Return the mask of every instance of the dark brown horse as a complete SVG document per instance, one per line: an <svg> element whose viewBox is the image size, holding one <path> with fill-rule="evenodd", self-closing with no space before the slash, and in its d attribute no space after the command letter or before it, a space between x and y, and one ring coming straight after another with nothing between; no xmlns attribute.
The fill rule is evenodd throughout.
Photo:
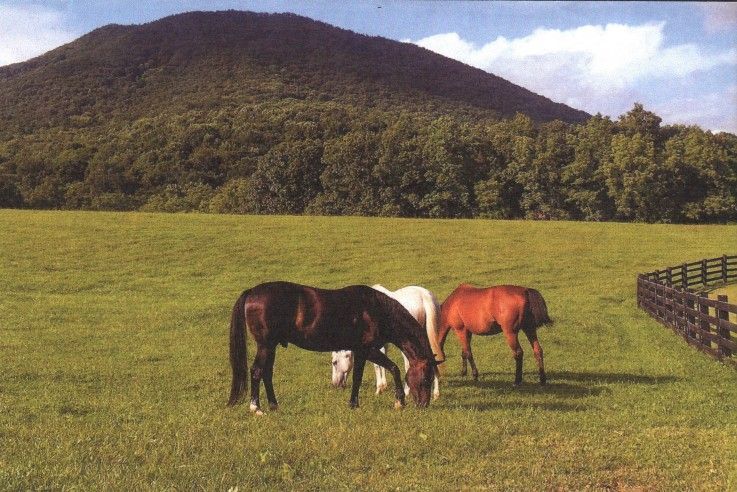
<svg viewBox="0 0 737 492"><path fill-rule="evenodd" d="M470 363L474 380L478 380L478 373L471 350L471 335L491 335L503 333L511 350L516 363L515 385L521 384L522 376L523 351L518 340L518 334L520 330L524 332L532 346L538 364L540 383L545 384L546 380L543 357L543 351L538 340L536 330L538 326L553 323L548 314L546 304L541 294L535 289L509 285L504 285L485 288L477 288L467 284L462 284L442 303L439 335L441 352L449 330L453 329L460 342L462 353L462 368L461 373L464 377L467 372L467 361ZM440 356L445 359L444 353Z"/></svg>
<svg viewBox="0 0 737 492"><path fill-rule="evenodd" d="M280 344L285 347L290 343L305 349L315 351L352 350L355 362L350 407L358 407L358 394L366 360L382 366L393 375L395 386L397 407L404 406L404 393L399 368L379 350L388 342L395 344L409 358L410 366L406 376L410 393L418 406L424 407L429 404L431 386L436 364L425 330L399 302L382 293L367 286L358 285L335 290L326 290L285 282L272 282L259 285L242 293L233 307L230 331L230 358L233 375L229 405L235 404L247 389L246 328L250 331L258 346L251 372L251 411L261 414L259 399L260 383L262 378L271 410L278 408L272 382L276 347Z"/></svg>

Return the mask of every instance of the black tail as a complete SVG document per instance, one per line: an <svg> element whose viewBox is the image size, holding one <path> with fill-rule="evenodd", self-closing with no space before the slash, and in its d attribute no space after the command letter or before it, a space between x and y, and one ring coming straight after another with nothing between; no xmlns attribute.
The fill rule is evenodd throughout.
<svg viewBox="0 0 737 492"><path fill-rule="evenodd" d="M529 288L527 291L528 309L531 316L529 323L534 327L553 324L553 320L549 317L545 301L539 291Z"/></svg>
<svg viewBox="0 0 737 492"><path fill-rule="evenodd" d="M230 335L230 360L233 374L230 398L228 404L230 406L237 403L242 393L246 391L248 387L248 374L247 359L245 305L245 300L250 291L246 290L240 296L233 307L231 316Z"/></svg>

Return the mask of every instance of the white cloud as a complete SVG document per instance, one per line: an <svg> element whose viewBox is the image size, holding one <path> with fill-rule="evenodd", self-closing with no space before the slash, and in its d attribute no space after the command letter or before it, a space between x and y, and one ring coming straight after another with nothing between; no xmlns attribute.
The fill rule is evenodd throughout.
<svg viewBox="0 0 737 492"><path fill-rule="evenodd" d="M63 27L63 15L58 11L38 6L28 6L18 7L0 3L0 66L26 60L70 41L77 35Z"/></svg>
<svg viewBox="0 0 737 492"><path fill-rule="evenodd" d="M737 4L733 3L717 2L706 2L697 4L704 12L705 16L704 21L705 28L710 32L716 32L733 29L737 26Z"/></svg>
<svg viewBox="0 0 737 492"><path fill-rule="evenodd" d="M708 128L715 132L724 131L737 134L737 85L731 85L723 92L712 92L700 95L685 96L671 99L666 102L655 104L652 110L662 117L666 123L675 124L697 124L703 128Z"/></svg>
<svg viewBox="0 0 737 492"><path fill-rule="evenodd" d="M588 25L568 30L538 29L528 36L512 39L500 37L482 46L477 46L455 33L444 33L418 40L415 44L495 74L552 99L592 113L601 112L615 117L629 109L635 100L640 100L638 85L657 80L677 79L724 65L737 64L737 49L712 54L705 52L694 43L665 47L663 29L665 24L661 22L633 26L620 24Z"/></svg>

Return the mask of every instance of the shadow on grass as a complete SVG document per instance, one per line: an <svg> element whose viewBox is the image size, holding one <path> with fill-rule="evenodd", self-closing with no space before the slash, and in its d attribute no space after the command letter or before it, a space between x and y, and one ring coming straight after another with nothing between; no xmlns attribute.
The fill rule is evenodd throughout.
<svg viewBox="0 0 737 492"><path fill-rule="evenodd" d="M583 412L589 410L589 406L580 404L573 404L562 402L532 402L528 403L510 402L503 402L483 400L469 400L456 405L450 405L454 408L478 411L488 411L511 410L517 411L523 408L546 411L565 412Z"/></svg>
<svg viewBox="0 0 737 492"><path fill-rule="evenodd" d="M527 395L554 395L566 398L583 398L591 396L597 396L603 393L610 394L612 389L604 387L580 385L559 381L550 381L545 385L540 385L537 380L531 381L523 381L522 385L515 387L512 383L513 378L503 377L491 379L482 376L479 381L474 381L469 378L464 379L460 378L446 379L446 385L449 387L466 388L475 388L487 390L494 390L501 393Z"/></svg>
<svg viewBox="0 0 737 492"><path fill-rule="evenodd" d="M459 388L478 389L499 395L520 395L520 402L496 401L492 398L464 401L459 404L459 408L481 411L502 410L525 408L550 411L586 411L590 406L585 404L585 398L611 394L613 389L608 385L657 385L668 384L678 381L678 377L666 375L662 376L651 376L639 374L619 373L553 371L548 373L548 384L540 386L536 374L526 374L521 386L513 386L513 374L509 372L501 372L481 373L479 382L469 378L456 375L444 377L444 384L448 389ZM554 397L557 401L535 401L530 399L537 396Z"/></svg>
<svg viewBox="0 0 737 492"><path fill-rule="evenodd" d="M597 384L627 384L650 385L667 384L679 381L681 378L670 375L653 376L641 374L619 373L580 372L560 371L548 372L548 379L553 380L572 381Z"/></svg>
<svg viewBox="0 0 737 492"><path fill-rule="evenodd" d="M539 387L536 374L526 374L524 382L520 389L530 386L536 386L541 389L545 388L570 386L569 382L582 383L587 383L594 385L623 384L654 385L674 383L682 379L673 375L652 376L640 374L620 373L579 372L563 371L552 371L547 373L548 385ZM480 374L480 381L474 382L470 377L452 376L447 377L446 381L449 386L463 386L494 387L503 388L512 386L514 376L513 372L490 372ZM581 384L576 386L578 388L582 388Z"/></svg>

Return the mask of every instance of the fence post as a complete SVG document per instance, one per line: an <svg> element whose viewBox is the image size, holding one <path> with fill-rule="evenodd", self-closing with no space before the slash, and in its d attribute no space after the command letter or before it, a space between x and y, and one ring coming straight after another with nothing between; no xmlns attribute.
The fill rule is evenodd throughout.
<svg viewBox="0 0 737 492"><path fill-rule="evenodd" d="M717 332L720 338L727 340L731 340L731 334L729 329L725 327L719 326L717 328ZM722 347L720 344L719 348L719 352L722 357L730 357L732 354L732 350L727 347ZM721 320L729 320L729 312L721 309L717 309L717 317ZM726 303L729 301L727 295L718 295L718 301Z"/></svg>
<svg viewBox="0 0 737 492"><path fill-rule="evenodd" d="M707 280L707 261L706 259L702 259L701 264L701 282L705 287Z"/></svg>
<svg viewBox="0 0 737 492"><path fill-rule="evenodd" d="M722 281L725 282L727 281L727 274L728 276L727 267L727 256L726 254L722 257L721 261L722 277Z"/></svg>
<svg viewBox="0 0 737 492"><path fill-rule="evenodd" d="M684 314L682 310L682 303L681 290L680 286L673 288L672 292L673 326L680 334L685 335L685 328L683 325Z"/></svg>
<svg viewBox="0 0 737 492"><path fill-rule="evenodd" d="M701 301L708 299L708 293L703 291L698 294L700 298L698 302L699 306L699 310L701 314L699 317L700 320L699 325L702 331L710 334L710 324L707 318L705 317L709 315L708 305ZM711 348L711 342L709 337L700 334L701 344L707 348Z"/></svg>
<svg viewBox="0 0 737 492"><path fill-rule="evenodd" d="M686 291L683 289L679 289L678 293L679 297L679 310L680 308L679 316L679 320L682 334L687 337L688 333L687 321L686 304Z"/></svg>
<svg viewBox="0 0 737 492"><path fill-rule="evenodd" d="M687 336L691 341L695 341L695 331L693 330L693 326L695 323L695 317L691 312L687 312L686 315L687 326L686 331ZM695 308L695 304L692 297L689 296L686 300L685 304L689 309L694 310ZM692 294L689 291L688 294Z"/></svg>
<svg viewBox="0 0 737 492"><path fill-rule="evenodd" d="M687 268L686 263L683 263L681 267L681 275L682 281L681 279L682 286L685 290L688 286L687 273Z"/></svg>
<svg viewBox="0 0 737 492"><path fill-rule="evenodd" d="M669 268L667 269L666 270L666 279L668 286L672 286L672 270L673 269Z"/></svg>

